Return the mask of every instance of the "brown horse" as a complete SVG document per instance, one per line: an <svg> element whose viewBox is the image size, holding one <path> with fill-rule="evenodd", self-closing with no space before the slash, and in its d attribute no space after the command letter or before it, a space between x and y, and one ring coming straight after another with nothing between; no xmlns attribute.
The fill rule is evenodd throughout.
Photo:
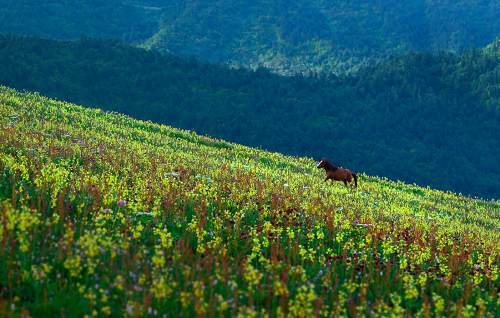
<svg viewBox="0 0 500 318"><path fill-rule="evenodd" d="M321 158L323 159L317 164L317 169L324 168L326 173L326 177L324 181L325 183L329 179L333 181L337 180L338 181L343 181L347 188L347 182L351 182L353 177L355 182L355 189L357 186L357 174L353 172L346 169L342 169L335 166L329 162L325 158Z"/></svg>

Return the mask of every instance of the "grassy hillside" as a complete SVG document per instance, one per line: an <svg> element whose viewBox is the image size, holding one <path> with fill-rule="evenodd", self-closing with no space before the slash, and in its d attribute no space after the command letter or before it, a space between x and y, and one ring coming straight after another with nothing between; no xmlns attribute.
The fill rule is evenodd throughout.
<svg viewBox="0 0 500 318"><path fill-rule="evenodd" d="M82 38L76 41L61 41L32 37L0 36L0 84L22 90L32 91L85 106L123 113L136 118L174 126L230 141L292 155L330 158L337 165L372 175L382 175L388 178L489 199L500 199L500 124L500 42L495 42L486 49L469 51L461 56L450 54L409 53L373 67L360 69L357 74L348 76L320 75L286 77L273 74L267 69L230 69L192 58L187 59L131 47L119 41Z"/></svg>
<svg viewBox="0 0 500 318"><path fill-rule="evenodd" d="M500 6L496 0L404 0L398 1L376 0L290 0L284 1L254 0L133 0L119 1L85 0L76 2L48 0L21 0L5 2L0 9L0 31L62 39L74 39L83 34L93 37L118 38L129 43L185 56L192 55L212 61L254 67L262 65L283 74L292 74L298 72L321 71L341 73L355 71L362 65L370 65L384 60L389 56L413 51L430 51L445 50L457 53L470 46L483 47L500 35Z"/></svg>
<svg viewBox="0 0 500 318"><path fill-rule="evenodd" d="M372 315L469 317L497 316L500 311L499 274L500 205L363 174L358 189L345 188L341 183L323 184L323 175L312 159L289 157L242 146L113 113L90 109L0 87L0 282L0 312L4 317L37 316L109 316L152 317L161 316L214 317L338 317Z"/></svg>

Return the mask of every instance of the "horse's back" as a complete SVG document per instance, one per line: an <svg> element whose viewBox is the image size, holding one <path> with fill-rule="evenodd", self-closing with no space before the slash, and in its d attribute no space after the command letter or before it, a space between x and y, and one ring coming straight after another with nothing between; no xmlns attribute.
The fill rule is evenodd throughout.
<svg viewBox="0 0 500 318"><path fill-rule="evenodd" d="M342 169L345 170L345 179L349 182L351 182L352 178L352 174L351 171L350 171L346 169Z"/></svg>
<svg viewBox="0 0 500 318"><path fill-rule="evenodd" d="M345 169L338 169L333 172L331 172L331 177L332 175L333 179L340 181L347 180L349 183L352 179L352 175L349 170Z"/></svg>

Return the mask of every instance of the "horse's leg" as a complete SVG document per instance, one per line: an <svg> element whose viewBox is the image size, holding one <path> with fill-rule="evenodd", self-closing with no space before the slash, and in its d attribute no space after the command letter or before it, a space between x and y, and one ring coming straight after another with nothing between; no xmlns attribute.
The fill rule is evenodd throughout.
<svg viewBox="0 0 500 318"><path fill-rule="evenodd" d="M346 177L347 183L348 181L351 188L352 188L352 182L351 184L352 179L352 175L349 170L348 172L347 170ZM347 185L346 186L347 188Z"/></svg>
<svg viewBox="0 0 500 318"><path fill-rule="evenodd" d="M324 181L325 182L330 178L328 177L326 177Z"/></svg>
<svg viewBox="0 0 500 318"><path fill-rule="evenodd" d="M345 178L343 181L346 187L347 187L347 180Z"/></svg>

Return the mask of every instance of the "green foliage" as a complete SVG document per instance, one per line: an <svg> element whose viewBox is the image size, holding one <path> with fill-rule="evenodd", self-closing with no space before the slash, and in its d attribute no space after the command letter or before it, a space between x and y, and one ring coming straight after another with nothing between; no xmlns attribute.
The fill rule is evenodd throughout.
<svg viewBox="0 0 500 318"><path fill-rule="evenodd" d="M324 173L312 158L292 157L230 143L230 148L218 146L222 141L171 127L137 120L119 114L87 108L0 86L0 317L302 317L499 317L500 307L500 205L498 201L487 201L361 174L358 188L345 187L342 183L323 184Z"/></svg>
<svg viewBox="0 0 500 318"><path fill-rule="evenodd" d="M156 4L151 1L151 8L147 8L135 2L129 1L109 0L105 1L97 0L64 1L52 0L44 0L40 1L28 0L3 2L0 11L0 32L11 32L19 34L34 35L66 40L79 38L82 33L95 38L116 38L132 44L139 44L153 35L157 30L160 11L155 9Z"/></svg>
<svg viewBox="0 0 500 318"><path fill-rule="evenodd" d="M335 164L352 170L445 190L452 190L469 195L487 198L500 198L500 124L500 46L498 41L481 50L469 49L461 55L440 52L436 54L414 52L392 58L384 64L360 69L355 75L337 76L323 73L288 77L279 76L264 68L254 70L229 68L200 61L192 57L187 59L131 47L116 40L91 39L86 36L74 41L58 41L39 38L5 35L0 37L0 84L28 91L37 91L49 96L87 106L126 114L133 117L166 124L222 139L293 155L325 157ZM232 147L218 140L215 145L222 148Z"/></svg>
<svg viewBox="0 0 500 318"><path fill-rule="evenodd" d="M76 39L83 33L95 38L117 38L129 43L185 56L194 55L205 60L253 67L264 66L282 74L306 73L310 71L343 73L356 71L360 66L372 65L384 60L390 55L402 54L411 50L420 51L431 51L444 50L457 53L470 46L483 47L495 39L500 33L500 7L495 0L402 0L398 1L376 0L320 0L316 1L298 0L214 0L210 1L196 0L112 0L108 1L90 0L79 1L33 0L20 0L4 3L0 9L0 31L62 39Z"/></svg>

